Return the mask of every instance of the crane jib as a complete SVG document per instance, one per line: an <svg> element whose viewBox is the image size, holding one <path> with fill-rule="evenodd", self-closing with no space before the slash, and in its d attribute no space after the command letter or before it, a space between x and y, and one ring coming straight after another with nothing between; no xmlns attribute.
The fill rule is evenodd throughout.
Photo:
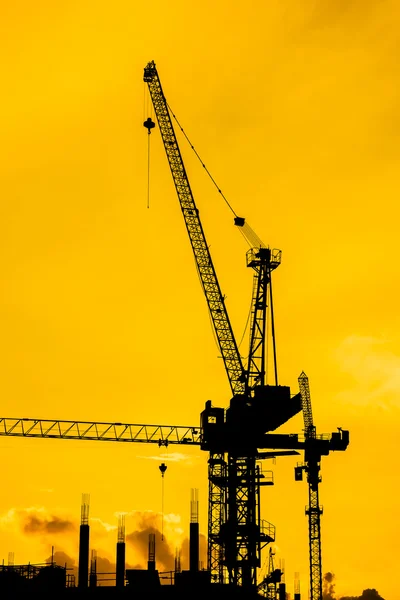
<svg viewBox="0 0 400 600"><path fill-rule="evenodd" d="M144 71L144 81L147 83L173 179L184 219L199 275L208 306L220 350L233 394L242 394L245 390L245 384L244 369L227 311L203 229L178 144L166 101L154 62L149 62Z"/></svg>

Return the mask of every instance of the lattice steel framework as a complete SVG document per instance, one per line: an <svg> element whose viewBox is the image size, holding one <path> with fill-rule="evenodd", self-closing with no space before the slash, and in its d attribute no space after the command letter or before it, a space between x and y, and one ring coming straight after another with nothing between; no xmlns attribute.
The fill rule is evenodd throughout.
<svg viewBox="0 0 400 600"><path fill-rule="evenodd" d="M248 265L255 269L248 371L244 370L204 233L175 134L167 102L163 92L154 61L150 61L144 69L144 80L148 86L154 109L197 267L232 392L234 397L231 402L249 401L256 386L263 386L265 378L265 355L267 292L269 285L275 374L275 385L278 386L272 300L271 271L280 264L280 251L271 251L265 247L253 248L248 256ZM208 532L208 563L213 580L223 583L224 577L224 567L221 560L221 554L229 573L229 582L237 585L250 586L255 585L261 542L261 526L258 505L259 484L256 471L256 460L257 448L239 450L231 446L224 448L217 444L208 446L211 452L209 466L210 494ZM228 450L227 486L220 485L222 467ZM150 132L153 125L151 119L144 123ZM227 514L221 509L225 506ZM245 220L236 218L240 222Z"/></svg>
<svg viewBox="0 0 400 600"><path fill-rule="evenodd" d="M303 371L300 375L298 379L299 385L299 390L301 394L302 409L305 432L305 438L315 438L316 434L316 429L313 423L312 407L311 402L309 383L307 375Z"/></svg>
<svg viewBox="0 0 400 600"><path fill-rule="evenodd" d="M266 346L266 337L268 294L268 289L271 283L271 272L279 266L281 259L281 250L275 250L272 251L268 248L252 248L247 253L247 266L254 269L252 302L250 332L250 339L247 374L247 389L250 390L256 386L261 386L265 384ZM271 324L273 337L274 351L274 367L276 372L275 339L273 317L273 309L271 315ZM271 296L271 309L272 307L272 294Z"/></svg>
<svg viewBox="0 0 400 600"><path fill-rule="evenodd" d="M36 438L123 442L150 443L166 446L173 444L201 446L201 442L204 434L201 427L158 425L144 425L116 423L57 420L46 419L0 417L0 436L13 437ZM267 453L269 458L286 453L278 451L282 449L303 450L306 446L306 439L300 434L276 434L263 434L258 443L258 448L269 448L275 451ZM322 434L316 436L316 440L324 445L326 451L340 449L332 446L332 434Z"/></svg>
<svg viewBox="0 0 400 600"><path fill-rule="evenodd" d="M227 517L223 528L224 562L228 571L229 583L245 587L256 586L257 570L260 565L262 547L275 540L275 526L265 521L261 522L260 513L260 486L264 484L272 484L272 480L263 482L261 480L263 476L260 471L260 467L254 456L237 457L229 456L228 465L227 496Z"/></svg>
<svg viewBox="0 0 400 600"><path fill-rule="evenodd" d="M244 379L244 369L225 305L224 297L221 291L200 219L178 144L169 112L167 102L162 89L154 61L152 61L144 68L144 80L148 86L157 120L185 223L194 255L196 264L215 330L218 342L233 394L243 393L245 388Z"/></svg>
<svg viewBox="0 0 400 600"><path fill-rule="evenodd" d="M201 429L197 427L111 423L96 422L66 421L27 418L23 419L9 418L0 418L0 436L67 439L128 442L155 443L162 447L171 444L201 445Z"/></svg>
<svg viewBox="0 0 400 600"><path fill-rule="evenodd" d="M223 547L221 537L221 530L226 522L226 496L227 474L227 465L224 453L210 455L208 463L208 479L209 483L208 498L208 513L209 517L208 532L208 567L211 571L212 581L220 583L225 583L225 572L223 552Z"/></svg>
<svg viewBox="0 0 400 600"><path fill-rule="evenodd" d="M322 600L322 570L321 547L321 525L320 520L323 510L319 504L319 495L318 484L320 480L317 474L318 481L315 481L315 474L319 469L319 464L308 464L309 498L309 505L306 510L306 515L308 516L309 528L309 550L310 572L310 600ZM310 481L310 471L314 476L314 481Z"/></svg>
<svg viewBox="0 0 400 600"><path fill-rule="evenodd" d="M323 511L319 504L319 491L318 487L321 480L320 475L320 464L321 456L315 444L317 438L316 433L316 428L313 422L311 399L308 377L303 371L298 379L302 403L302 408L305 431L305 468L309 489L309 505L306 509L306 515L308 516L309 532L309 551L310 573L310 600L322 600L322 567L321 544L321 525L320 518Z"/></svg>

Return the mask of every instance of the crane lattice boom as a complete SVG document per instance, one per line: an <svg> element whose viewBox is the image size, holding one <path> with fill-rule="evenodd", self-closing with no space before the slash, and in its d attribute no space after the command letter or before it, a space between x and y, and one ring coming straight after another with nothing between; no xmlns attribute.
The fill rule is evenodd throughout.
<svg viewBox="0 0 400 600"><path fill-rule="evenodd" d="M307 375L303 371L300 375L298 379L299 383L299 390L301 394L301 399L303 416L305 432L305 437L315 437L315 428L313 422L312 408L311 401L310 393L309 382Z"/></svg>
<svg viewBox="0 0 400 600"><path fill-rule="evenodd" d="M243 393L245 388L245 382L243 365L225 306L224 297L221 291L204 233L180 151L169 112L168 105L163 92L154 61L150 61L144 70L144 81L147 82L175 186L194 255L196 264L204 291L229 381L233 394Z"/></svg>
<svg viewBox="0 0 400 600"><path fill-rule="evenodd" d="M178 444L201 445L201 429L197 427L135 424L74 421L39 419L0 418L0 436L17 436L22 437L45 438L105 441L155 443L163 447L172 444Z"/></svg>

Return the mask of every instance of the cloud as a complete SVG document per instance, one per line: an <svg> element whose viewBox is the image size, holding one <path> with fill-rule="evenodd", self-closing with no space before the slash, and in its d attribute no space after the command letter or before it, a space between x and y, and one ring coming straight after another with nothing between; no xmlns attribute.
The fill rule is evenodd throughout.
<svg viewBox="0 0 400 600"><path fill-rule="evenodd" d="M118 530L117 529L117 525L112 525L106 522L105 522L99 518L90 518L90 525L95 524L97 524L107 532L114 531Z"/></svg>
<svg viewBox="0 0 400 600"><path fill-rule="evenodd" d="M160 514L148 511L143 513L135 513L137 524L135 530L126 536L126 541L133 547L140 558L140 563L143 567L147 566L149 535L154 533L155 537L156 562L157 568L161 571L168 571L174 569L175 553L167 538L167 531L164 536L162 533L162 520Z"/></svg>
<svg viewBox="0 0 400 600"><path fill-rule="evenodd" d="M200 564L199 567L206 568L207 564L207 539L205 535L200 533L199 536L199 560ZM190 557L189 546L189 538L187 537L182 541L181 552L181 565L182 569L189 569L189 561Z"/></svg>
<svg viewBox="0 0 400 600"><path fill-rule="evenodd" d="M17 508L12 508L0 517L0 525L2 529L14 528L16 523L20 527L23 533L29 535L42 534L52 534L67 533L76 530L76 522L64 516L57 515L48 513L44 507L30 507L21 509Z"/></svg>
<svg viewBox="0 0 400 600"><path fill-rule="evenodd" d="M67 566L67 569L76 569L75 559L74 559L68 555L68 554L61 550L57 550L54 554L53 558L55 563L59 566ZM52 559L52 558L51 554L45 561L47 563L51 563Z"/></svg>
<svg viewBox="0 0 400 600"><path fill-rule="evenodd" d="M55 534L68 532L75 530L75 524L70 520L53 515L43 517L39 513L29 512L29 513L21 515L21 523L24 533L29 534Z"/></svg>
<svg viewBox="0 0 400 600"><path fill-rule="evenodd" d="M325 600L335 600L335 584L334 582L335 576L332 572L328 572L324 574L323 579L323 590L322 599Z"/></svg>
<svg viewBox="0 0 400 600"><path fill-rule="evenodd" d="M135 457L138 458L158 461L185 462L191 465L193 461L199 457L181 453L175 452L173 453L163 453L156 456L143 456L139 455Z"/></svg>

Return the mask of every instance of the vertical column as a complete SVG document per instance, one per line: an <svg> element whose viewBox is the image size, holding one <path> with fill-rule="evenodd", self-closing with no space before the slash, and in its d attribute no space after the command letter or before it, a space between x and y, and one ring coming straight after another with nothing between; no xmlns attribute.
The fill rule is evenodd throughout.
<svg viewBox="0 0 400 600"><path fill-rule="evenodd" d="M301 597L300 592L300 575L297 571L295 574L294 585L294 600L300 600Z"/></svg>
<svg viewBox="0 0 400 600"><path fill-rule="evenodd" d="M81 517L80 533L79 546L79 555L78 578L78 587L83 588L88 588L89 556L89 506L90 498L89 494L82 494Z"/></svg>
<svg viewBox="0 0 400 600"><path fill-rule="evenodd" d="M89 586L90 588L95 587L97 587L97 554L96 550L92 550L91 555L90 573L89 578Z"/></svg>
<svg viewBox="0 0 400 600"><path fill-rule="evenodd" d="M189 568L191 572L197 572L199 569L199 515L198 489L192 489L191 492L190 524L190 537L189 560Z"/></svg>
<svg viewBox="0 0 400 600"><path fill-rule="evenodd" d="M155 552L155 534L150 532L149 537L148 558L148 570L151 571L155 571L156 569Z"/></svg>
<svg viewBox="0 0 400 600"><path fill-rule="evenodd" d="M118 532L116 554L116 586L120 588L124 587L125 583L125 515L119 515L118 522Z"/></svg>
<svg viewBox="0 0 400 600"><path fill-rule="evenodd" d="M181 554L180 549L176 548L175 555L175 573L180 573L181 571Z"/></svg>

